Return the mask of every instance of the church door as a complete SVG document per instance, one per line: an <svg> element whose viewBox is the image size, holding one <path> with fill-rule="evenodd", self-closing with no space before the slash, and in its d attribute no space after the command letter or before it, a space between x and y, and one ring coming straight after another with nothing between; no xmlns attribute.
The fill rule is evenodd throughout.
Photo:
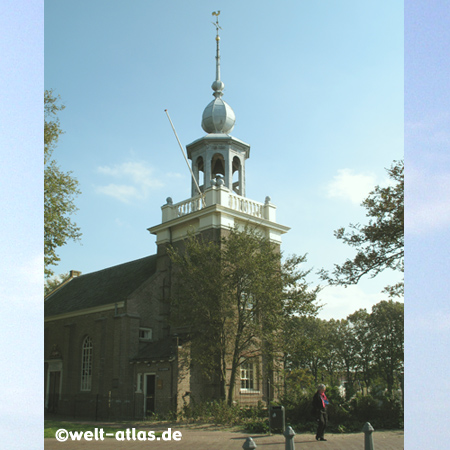
<svg viewBox="0 0 450 450"><path fill-rule="evenodd" d="M60 385L61 371L53 371L49 373L49 384L48 407L48 412L57 412L59 396L60 396Z"/></svg>
<svg viewBox="0 0 450 450"><path fill-rule="evenodd" d="M145 400L144 409L146 417L152 416L155 412L155 374L145 374Z"/></svg>

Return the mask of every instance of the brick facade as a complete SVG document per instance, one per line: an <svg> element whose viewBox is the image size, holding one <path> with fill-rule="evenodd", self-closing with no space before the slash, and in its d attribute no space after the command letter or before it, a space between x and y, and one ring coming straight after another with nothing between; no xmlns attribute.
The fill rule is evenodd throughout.
<svg viewBox="0 0 450 450"><path fill-rule="evenodd" d="M121 419L141 419L154 413L160 415L178 411L193 401L199 402L220 398L219 384L204 379L198 368L189 366L189 343L181 341L170 325L170 292L172 283L171 264L164 244L159 246L156 255L94 273L73 278L49 296L45 303L45 406L47 411L65 416L108 420ZM257 384L252 392L240 390L239 372L236 382L235 398L239 403L253 405L266 399L267 384L259 360ZM88 336L92 343L90 386L88 390L82 390L83 344ZM143 339L139 330L151 330L151 339ZM208 234L216 239L222 234L219 230L210 230ZM182 246L181 240L176 246Z"/></svg>

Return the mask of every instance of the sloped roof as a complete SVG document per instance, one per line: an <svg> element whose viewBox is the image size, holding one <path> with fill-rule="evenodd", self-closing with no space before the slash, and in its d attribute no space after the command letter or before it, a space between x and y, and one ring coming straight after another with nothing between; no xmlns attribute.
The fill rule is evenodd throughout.
<svg viewBox="0 0 450 450"><path fill-rule="evenodd" d="M45 317L68 313L88 308L96 307L123 301L145 281L156 272L156 255L152 255L147 257L94 272L74 278L53 293L49 295L44 304L44 313Z"/></svg>
<svg viewBox="0 0 450 450"><path fill-rule="evenodd" d="M132 362L144 361L143 362L161 361L170 360L174 358L176 354L175 349L175 343L168 339L158 341L141 344L137 356L131 359Z"/></svg>

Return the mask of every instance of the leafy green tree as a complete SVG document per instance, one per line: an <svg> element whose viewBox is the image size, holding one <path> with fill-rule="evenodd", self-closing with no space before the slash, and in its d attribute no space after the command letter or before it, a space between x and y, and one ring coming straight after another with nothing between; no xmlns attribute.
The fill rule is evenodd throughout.
<svg viewBox="0 0 450 450"><path fill-rule="evenodd" d="M64 109L64 105L60 104L59 96L55 97L52 90L45 90L44 95L44 258L45 276L48 277L54 274L51 266L57 265L60 260L56 252L57 248L66 244L68 240L79 240L81 236L79 227L69 217L77 211L73 198L80 193L77 180L71 176L71 172L63 172L57 164L53 154L60 136L63 132L60 127L60 123L57 114Z"/></svg>
<svg viewBox="0 0 450 450"><path fill-rule="evenodd" d="M286 357L288 361L287 366L292 369L308 369L314 378L314 382L322 381L324 362L330 349L326 345L326 334L325 321L316 317L310 316L294 316L289 318L285 327L285 335Z"/></svg>
<svg viewBox="0 0 450 450"><path fill-rule="evenodd" d="M352 379L352 370L348 366L348 380L355 381L359 376L368 390L372 383L372 379L374 360L374 337L371 331L370 320L370 315L366 309L360 309L347 317L347 322L349 326L350 342L352 357L354 378ZM353 393L351 388L349 388L349 397Z"/></svg>
<svg viewBox="0 0 450 450"><path fill-rule="evenodd" d="M341 363L342 373L345 373L347 382L346 395L349 390L349 386L353 386L355 375L356 364L355 359L355 343L352 331L348 321L344 319L336 322L336 338L334 342L334 348L336 353L339 357L340 363Z"/></svg>
<svg viewBox="0 0 450 450"><path fill-rule="evenodd" d="M313 388L312 388L315 384L314 378L310 371L304 368L290 368L285 371L285 382L284 403L294 404L296 402L307 394L312 394Z"/></svg>
<svg viewBox="0 0 450 450"><path fill-rule="evenodd" d="M392 393L395 383L404 369L404 303L391 301L382 301L372 307L372 312L370 315L370 324L372 337L374 345L374 356L375 362L380 374L386 385L389 392Z"/></svg>
<svg viewBox="0 0 450 450"><path fill-rule="evenodd" d="M310 290L305 278L309 271L300 270L298 266L305 261L305 257L292 256L282 263L279 248L252 228L248 227L244 230L232 229L219 242L191 235L185 242L182 249L169 248L169 254L177 274L177 282L172 300L173 325L189 333L192 348L191 355L193 362L201 367L204 374L219 380L221 385L221 397L232 403L238 369L245 362L259 357L268 362L268 370L274 369L269 364L281 349L280 331L288 314L315 314L318 308L315 304L316 290ZM228 394L225 393L227 365L231 365Z"/></svg>
<svg viewBox="0 0 450 450"><path fill-rule="evenodd" d="M331 274L323 269L320 272L321 278L331 285L348 285L357 284L361 278L367 275L373 278L386 269L398 270L403 272L404 266L404 166L403 161L394 161L390 169L386 169L390 178L394 184L383 187L377 186L362 203L369 221L367 225L350 224L351 231L347 232L344 227L335 231L335 236L346 244L356 249L357 253L352 260L348 259L341 265L336 265ZM395 285L386 287L385 291L392 296L399 296L403 294L403 281Z"/></svg>
<svg viewBox="0 0 450 450"><path fill-rule="evenodd" d="M62 283L67 279L69 278L69 273L65 273L67 274L61 274L56 276L50 277L45 280L44 289L44 296L46 296L59 286Z"/></svg>
<svg viewBox="0 0 450 450"><path fill-rule="evenodd" d="M323 360L323 365L327 375L327 383L332 386L339 384L339 376L342 372L344 365L342 355L339 350L344 345L346 335L342 333L342 326L340 320L331 319L323 322L324 332L324 344L325 348Z"/></svg>

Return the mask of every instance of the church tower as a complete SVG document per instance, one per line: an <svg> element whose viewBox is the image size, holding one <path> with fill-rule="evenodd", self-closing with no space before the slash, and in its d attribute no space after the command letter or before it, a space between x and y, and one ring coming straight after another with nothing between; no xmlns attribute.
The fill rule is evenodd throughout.
<svg viewBox="0 0 450 450"><path fill-rule="evenodd" d="M174 204L172 198L168 197L166 204L162 206L162 224L149 228L150 233L157 235L158 254L164 254L163 247L167 244L172 244L185 238L189 232L201 233L210 232L215 236L228 229L248 225L255 227L274 243L281 245L281 236L290 229L276 222L276 207L270 202L270 197L266 197L263 203L246 198L245 164L250 155L250 145L231 135L236 119L233 109L223 99L224 84L220 74L220 42L218 17L217 13L216 26L216 75L211 87L214 99L206 106L202 116L201 126L207 134L186 146L187 155L191 162L191 197L183 201Z"/></svg>
<svg viewBox="0 0 450 450"><path fill-rule="evenodd" d="M233 130L235 123L235 115L233 110L222 98L225 85L221 80L220 73L220 41L218 19L216 19L216 77L212 85L214 99L206 107L203 113L201 126L207 135L195 141L187 146L188 157L192 160L193 173L195 178L192 182L192 195L196 194L196 186L200 187L202 192L219 183L223 184L228 190L245 197L245 160L249 157L250 149L249 145L233 137L229 133ZM199 173L203 173L204 183L200 181Z"/></svg>

